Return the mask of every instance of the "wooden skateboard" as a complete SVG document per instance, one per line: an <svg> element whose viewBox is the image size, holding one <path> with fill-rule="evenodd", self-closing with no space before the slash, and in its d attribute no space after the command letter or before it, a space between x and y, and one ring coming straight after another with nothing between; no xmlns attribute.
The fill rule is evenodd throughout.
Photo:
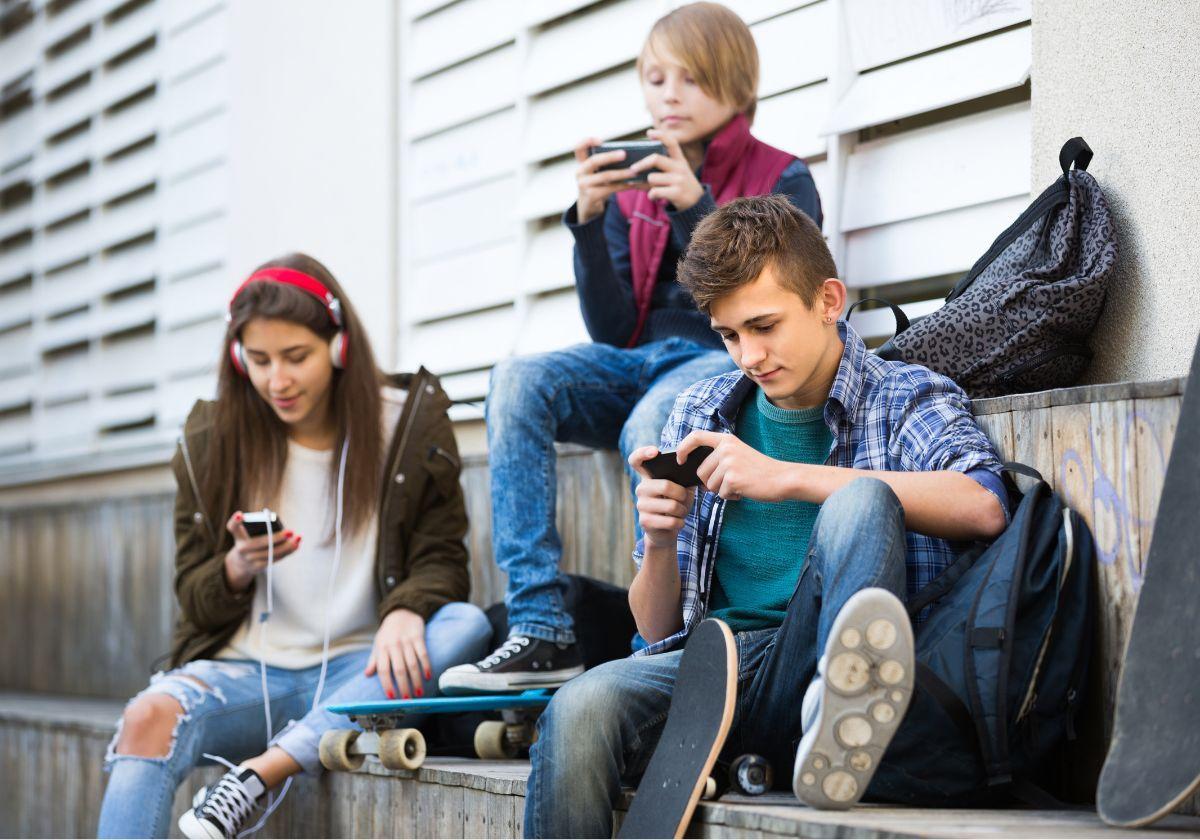
<svg viewBox="0 0 1200 840"><path fill-rule="evenodd" d="M536 720L553 695L552 691L542 689L513 694L462 696L333 705L327 707L328 711L345 715L364 730L347 729L331 730L322 735L319 747L320 761L327 770L351 771L359 768L367 756L375 755L389 769L418 769L427 754L424 738L418 729L401 726L405 717L417 714L440 714L470 712L499 712L503 719L483 721L477 728L474 737L475 752L483 760L514 759L527 750L533 739Z"/></svg>
<svg viewBox="0 0 1200 840"><path fill-rule="evenodd" d="M1196 345L1166 474L1118 689L1113 736L1099 782L1096 799L1098 814L1110 825L1133 827L1145 826L1170 813L1200 785L1200 633L1190 619L1200 601L1200 540L1195 521L1200 505L1200 344Z"/></svg>
<svg viewBox="0 0 1200 840"><path fill-rule="evenodd" d="M622 838L677 838L683 836L699 799L707 792L713 793L714 782L710 775L730 729L736 701L737 657L734 638L727 624L716 619L706 619L690 636L681 659L664 729L618 834Z"/></svg>

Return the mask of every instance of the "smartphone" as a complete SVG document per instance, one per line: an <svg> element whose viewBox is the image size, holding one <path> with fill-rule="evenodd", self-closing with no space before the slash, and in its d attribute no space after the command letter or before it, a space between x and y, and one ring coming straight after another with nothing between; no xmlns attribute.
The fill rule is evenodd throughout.
<svg viewBox="0 0 1200 840"><path fill-rule="evenodd" d="M702 462L714 451L712 447L700 446L691 452L682 465L677 462L675 451L664 452L644 462L643 465L653 478L669 480L684 487L690 487L697 486L701 483L697 475L697 471Z"/></svg>
<svg viewBox="0 0 1200 840"><path fill-rule="evenodd" d="M623 150L627 153L624 160L601 167L599 171L607 171L628 168L638 161L652 154L667 154L665 145L657 141L615 141L592 146L589 150L589 155L619 150ZM645 183L650 170L645 170L624 183Z"/></svg>
<svg viewBox="0 0 1200 840"><path fill-rule="evenodd" d="M273 535L279 535L284 529L282 521L274 511L256 511L244 513L243 518L243 524L248 535L252 537L266 536L267 532L267 525L269 520Z"/></svg>

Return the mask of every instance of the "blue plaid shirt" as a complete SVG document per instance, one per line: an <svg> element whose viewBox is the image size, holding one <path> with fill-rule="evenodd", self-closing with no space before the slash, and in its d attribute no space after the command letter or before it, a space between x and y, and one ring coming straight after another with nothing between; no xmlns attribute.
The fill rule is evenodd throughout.
<svg viewBox="0 0 1200 840"><path fill-rule="evenodd" d="M969 399L953 381L924 367L883 360L868 351L860 336L843 320L837 325L845 348L823 414L834 439L826 465L868 470L913 471L952 470L967 473L1000 499L1008 517L999 460L991 444L973 419ZM681 578L682 630L635 653L642 656L666 651L680 644L705 616L719 541L724 502L716 493L700 491L678 537L678 565ZM754 381L737 371L695 383L678 397L662 434L661 450L674 450L690 432L700 430L734 433L734 421L744 399L754 390ZM911 532L906 533L907 588L910 596L938 576L957 557L956 543ZM632 557L639 570L644 556L643 541L639 541Z"/></svg>

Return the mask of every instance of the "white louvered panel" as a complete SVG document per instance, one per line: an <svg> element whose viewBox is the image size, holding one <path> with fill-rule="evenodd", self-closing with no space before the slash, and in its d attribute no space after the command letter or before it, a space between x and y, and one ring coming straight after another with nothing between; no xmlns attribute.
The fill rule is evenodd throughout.
<svg viewBox="0 0 1200 840"><path fill-rule="evenodd" d="M83 73L92 69L98 62L100 49L93 29L92 36L63 55L47 60L40 69L36 77L37 86L40 91L47 92L55 91L60 85L73 80Z"/></svg>
<svg viewBox="0 0 1200 840"><path fill-rule="evenodd" d="M604 139L632 133L649 127L650 119L641 96L636 70L630 68L591 80L533 100L529 104L529 119L524 136L523 151L525 161L535 161L550 158L572 151L580 140L591 135Z"/></svg>
<svg viewBox="0 0 1200 840"><path fill-rule="evenodd" d="M455 0L403 0L403 7L405 16L409 18L415 18L427 14L451 4Z"/></svg>
<svg viewBox="0 0 1200 840"><path fill-rule="evenodd" d="M126 248L114 253L98 255L95 259L93 269L96 285L96 293L101 295L154 279L157 273L156 249L153 242L135 247Z"/></svg>
<svg viewBox="0 0 1200 840"><path fill-rule="evenodd" d="M798 8L813 5L817 2L825 2L825 0L727 0L723 4L739 15L744 21L751 24L792 11Z"/></svg>
<svg viewBox="0 0 1200 840"><path fill-rule="evenodd" d="M223 264L219 263L208 270L195 273L183 279L162 284L162 308L159 319L165 327L170 328L200 320L223 317L226 304L225 296L229 294L227 273Z"/></svg>
<svg viewBox="0 0 1200 840"><path fill-rule="evenodd" d="M230 135L230 117L227 111L220 110L201 120L190 123L184 128L173 131L163 144L162 165L164 179L170 184L201 166L225 158L228 154Z"/></svg>
<svg viewBox="0 0 1200 840"><path fill-rule="evenodd" d="M216 375L212 372L206 372L175 379L169 379L161 389L158 413L161 426L168 429L177 429L182 427L192 406L197 399L214 399L216 392ZM205 357L210 366L215 370L216 352L210 357Z"/></svg>
<svg viewBox="0 0 1200 840"><path fill-rule="evenodd" d="M15 373L13 363L6 366L7 372L0 384L0 412L9 411L19 407L27 407L36 393L34 377L29 372ZM6 335L0 334L0 346L5 346ZM33 361L31 353L29 361Z"/></svg>
<svg viewBox="0 0 1200 840"><path fill-rule="evenodd" d="M162 224L169 229L219 212L229 203L229 183L230 175L227 164L222 163L201 168L190 176L178 178L170 184L162 202Z"/></svg>
<svg viewBox="0 0 1200 840"><path fill-rule="evenodd" d="M206 363L210 360L216 361L222 352L225 329L224 317L214 316L213 318L166 331L163 346L165 350L165 367L167 371L193 371L202 362Z"/></svg>
<svg viewBox="0 0 1200 840"><path fill-rule="evenodd" d="M72 136L67 140L44 146L42 153L37 156L34 162L33 173L36 180L40 181L69 169L92 158L95 132L89 129Z"/></svg>
<svg viewBox="0 0 1200 840"><path fill-rule="evenodd" d="M228 5L227 0L194 0L188 3L165 3L162 12L163 29L172 35L176 35L200 23L205 19Z"/></svg>
<svg viewBox="0 0 1200 840"><path fill-rule="evenodd" d="M102 210L96 222L96 244L99 249L109 248L154 231L159 223L160 209L154 193L126 202L110 209Z"/></svg>
<svg viewBox="0 0 1200 840"><path fill-rule="evenodd" d="M32 68L39 61L45 24L43 21L41 32L38 26L26 26L17 32L8 35L4 42L5 67L18 68L20 72Z"/></svg>
<svg viewBox="0 0 1200 840"><path fill-rule="evenodd" d="M574 286L573 252L574 238L565 225L557 223L537 232L530 240L522 269L522 289L531 292L540 292Z"/></svg>
<svg viewBox="0 0 1200 840"><path fill-rule="evenodd" d="M409 289L412 301L409 308L413 320L429 320L511 302L515 295L519 245L514 239L495 246L453 254L412 268Z"/></svg>
<svg viewBox="0 0 1200 840"><path fill-rule="evenodd" d="M496 244L513 238L517 235L511 211L515 203L516 180L510 177L500 179L472 188L423 202L413 208L412 251L414 259L421 262L441 256Z"/></svg>
<svg viewBox="0 0 1200 840"><path fill-rule="evenodd" d="M866 340L888 339L894 335L896 326L895 317L890 308L883 307L866 311L857 310L850 318L850 325ZM899 305L910 320L922 317L940 308L945 302L943 297Z"/></svg>
<svg viewBox="0 0 1200 840"><path fill-rule="evenodd" d="M104 114L97 117L95 123L95 149L98 157L103 157L156 133L160 124L161 111L155 107L155 100L151 99L112 114Z"/></svg>
<svg viewBox="0 0 1200 840"><path fill-rule="evenodd" d="M537 2L525 2L521 4L522 23L527 26L535 26L569 14L586 7L597 4L598 0L537 0Z"/></svg>
<svg viewBox="0 0 1200 840"><path fill-rule="evenodd" d="M151 146L124 156L116 160L101 164L95 177L98 185L96 199L97 203L103 203L154 183L159 178L160 160L157 147Z"/></svg>
<svg viewBox="0 0 1200 840"><path fill-rule="evenodd" d="M412 327L410 333L409 358L402 363L402 367L415 369L417 364L424 364L440 375L455 372L489 367L505 354L511 346L517 327L515 313L511 306Z"/></svg>
<svg viewBox="0 0 1200 840"><path fill-rule="evenodd" d="M413 83L410 96L408 119L405 130L410 137L419 137L501 109L514 103L517 80L517 56L515 47L510 46L497 50Z"/></svg>
<svg viewBox="0 0 1200 840"><path fill-rule="evenodd" d="M850 287L878 286L884 284L966 272L1028 204L1028 196L1017 197L852 232L845 237L845 254L841 268L842 277Z"/></svg>
<svg viewBox="0 0 1200 840"><path fill-rule="evenodd" d="M572 290L564 292L538 297L531 301L528 319L521 331L516 350L516 355L522 355L561 349L578 343L590 341L581 314L577 297Z"/></svg>
<svg viewBox="0 0 1200 840"><path fill-rule="evenodd" d="M93 427L92 407L87 399L83 399L64 403L47 403L41 412L40 421L35 427L35 443L40 448L59 453L68 447L80 446L90 438Z"/></svg>
<svg viewBox="0 0 1200 840"><path fill-rule="evenodd" d="M214 260L227 253L229 244L228 219L224 216L189 225L185 229L169 231L161 237L163 250L162 255L162 265L174 273L187 273L211 264Z"/></svg>
<svg viewBox="0 0 1200 840"><path fill-rule="evenodd" d="M41 226L52 224L91 207L95 201L96 180L90 174L63 182L61 186L43 187L42 198L35 206L35 222Z"/></svg>
<svg viewBox="0 0 1200 840"><path fill-rule="evenodd" d="M68 5L56 14L48 14L45 10L39 21L34 22L33 29L40 25L42 30L39 34L39 41L44 46L53 45L72 34L85 25L92 23L102 14L104 8L100 0L82 0Z"/></svg>
<svg viewBox="0 0 1200 840"><path fill-rule="evenodd" d="M89 256L93 250L93 232L94 228L91 219L53 230L44 232L36 252L36 264L43 270L56 268Z"/></svg>
<svg viewBox="0 0 1200 840"><path fill-rule="evenodd" d="M116 20L108 21L96 33L103 48L103 60L107 60L122 53L160 31L163 25L164 7L170 3L150 2Z"/></svg>
<svg viewBox="0 0 1200 840"><path fill-rule="evenodd" d="M454 4L413 22L408 54L404 56L407 72L412 78L426 75L511 41L515 34L518 0L461 0Z"/></svg>
<svg viewBox="0 0 1200 840"><path fill-rule="evenodd" d="M0 333L0 368L7 370L24 367L32 364L35 359L33 340L33 329L31 325L16 328L6 329ZM0 386L0 390L7 394L10 386L7 381Z"/></svg>
<svg viewBox="0 0 1200 840"><path fill-rule="evenodd" d="M411 149L408 198L412 199L448 192L500 175L512 172L519 155L519 133L515 109L508 109L498 113L413 143Z"/></svg>
<svg viewBox="0 0 1200 840"><path fill-rule="evenodd" d="M472 371L440 377L441 384L452 400L469 400L482 402L487 392L490 376L490 371ZM474 414L477 418L482 419L483 415L476 407L466 406L469 414Z"/></svg>
<svg viewBox="0 0 1200 840"><path fill-rule="evenodd" d="M35 255L32 247L26 247L0 255L0 283L4 283L32 272L35 264Z"/></svg>
<svg viewBox="0 0 1200 840"><path fill-rule="evenodd" d="M199 117L213 112L225 106L230 94L229 62L226 58L202 70L176 81L166 83L164 115L164 125L172 130Z"/></svg>
<svg viewBox="0 0 1200 840"><path fill-rule="evenodd" d="M41 365L41 380L39 391L44 398L50 400L66 399L76 395L88 393L93 373L89 350L85 347L76 350L66 351L43 357Z"/></svg>
<svg viewBox="0 0 1200 840"><path fill-rule="evenodd" d="M833 17L830 4L824 2L811 5L755 25L752 29L760 55L760 76L759 95L764 96L808 84L826 78L832 65L832 54L834 39Z"/></svg>
<svg viewBox="0 0 1200 840"><path fill-rule="evenodd" d="M106 109L113 106L131 96L145 90L158 82L162 72L163 56L158 50L152 50L136 57L103 74L101 106Z"/></svg>
<svg viewBox="0 0 1200 840"><path fill-rule="evenodd" d="M33 227L35 220L33 204L28 203L0 213L0 240L3 240L15 234ZM4 282L0 278L0 283Z"/></svg>
<svg viewBox="0 0 1200 840"><path fill-rule="evenodd" d="M97 351L100 388L110 390L129 387L140 382L151 383L157 374L156 339L153 331L145 331L130 337L101 341Z"/></svg>
<svg viewBox="0 0 1200 840"><path fill-rule="evenodd" d="M574 175L578 163L572 158L556 163L538 168L530 174L521 197L518 209L518 215L526 220L558 215L567 209L577 198L577 186Z"/></svg>
<svg viewBox="0 0 1200 840"><path fill-rule="evenodd" d="M32 412L22 411L0 415L0 453L8 454L28 451L31 447L33 442L33 425Z"/></svg>
<svg viewBox="0 0 1200 840"><path fill-rule="evenodd" d="M147 422L153 420L158 400L153 388L129 393L102 397L97 404L95 414L96 425L102 430L125 425Z"/></svg>
<svg viewBox="0 0 1200 840"><path fill-rule="evenodd" d="M822 228L827 238L833 227L833 221L829 217L828 209L829 203L829 198L833 193L833 187L830 168L827 162L823 159L815 161L808 161L808 165L822 203L823 214L824 218Z"/></svg>
<svg viewBox="0 0 1200 840"><path fill-rule="evenodd" d="M156 316L156 302L154 292L150 291L102 304L99 311L93 316L93 325L94 333L99 336L107 336L153 323Z"/></svg>
<svg viewBox="0 0 1200 840"><path fill-rule="evenodd" d="M27 283L0 291L0 332L8 329L14 325L26 322L30 319L33 313L33 295L32 286ZM4 366L5 355L0 351L0 367Z"/></svg>
<svg viewBox="0 0 1200 840"><path fill-rule="evenodd" d="M160 40L159 48L164 50L163 76L168 79L174 79L181 73L207 63L223 53L228 42L228 32L230 25L230 13L226 8L201 20L180 32L169 35L164 42Z"/></svg>
<svg viewBox="0 0 1200 840"><path fill-rule="evenodd" d="M761 100L758 104L752 132L761 140L802 158L825 154L828 142L818 133L828 113L829 91L827 83L819 83Z"/></svg>
<svg viewBox="0 0 1200 840"><path fill-rule="evenodd" d="M94 273L89 263L85 262L40 278L35 288L34 301L36 311L43 315L55 313L75 308L90 301L96 293Z"/></svg>
<svg viewBox="0 0 1200 840"><path fill-rule="evenodd" d="M38 129L35 107L29 107L20 113L9 117L0 124L0 165L4 165L32 151L38 140Z"/></svg>
<svg viewBox="0 0 1200 840"><path fill-rule="evenodd" d="M621 0L537 33L532 40L529 56L522 75L522 89L527 94L539 93L634 60L637 56L653 23L662 14L662 4L653 0ZM640 98L640 91L630 94Z"/></svg>
<svg viewBox="0 0 1200 840"><path fill-rule="evenodd" d="M993 93L1018 87L1028 79L1032 63L1031 27L1025 27L890 66L859 76L838 103L822 133L843 133L967 101Z"/></svg>
<svg viewBox="0 0 1200 840"><path fill-rule="evenodd" d="M37 119L39 131L43 137L51 137L95 114L99 109L97 82L91 82L54 101L41 100L41 112Z"/></svg>
<svg viewBox="0 0 1200 840"><path fill-rule="evenodd" d="M49 351L90 340L94 334L93 323L93 314L89 311L84 311L77 314L54 318L43 323L37 343L42 352Z"/></svg>
<svg viewBox="0 0 1200 840"><path fill-rule="evenodd" d="M851 155L847 164L842 231L850 231L1029 193L1030 132L1030 104L1020 103L861 144Z"/></svg>
<svg viewBox="0 0 1200 840"><path fill-rule="evenodd" d="M1005 0L1001 2L949 2L943 0L843 0L853 66L858 70L875 67L961 41L1030 19L1032 0Z"/></svg>

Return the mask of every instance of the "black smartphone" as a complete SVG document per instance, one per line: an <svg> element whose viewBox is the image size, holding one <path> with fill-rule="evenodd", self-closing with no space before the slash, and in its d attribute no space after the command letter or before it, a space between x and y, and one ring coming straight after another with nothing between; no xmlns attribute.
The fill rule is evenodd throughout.
<svg viewBox="0 0 1200 840"><path fill-rule="evenodd" d="M693 450L682 465L677 462L675 451L662 452L658 455L644 462L643 465L653 478L669 480L684 487L690 487L697 486L701 483L697 475L697 471L702 462L714 451L712 447L700 446Z"/></svg>
<svg viewBox="0 0 1200 840"><path fill-rule="evenodd" d="M274 511L256 511L244 513L243 518L243 524L248 535L252 537L266 536L267 532L267 525L269 520L273 535L279 535L284 529L282 521Z"/></svg>
<svg viewBox="0 0 1200 840"><path fill-rule="evenodd" d="M589 148L589 155L619 150L625 150L626 156L624 160L601 167L599 171L607 171L628 168L638 161L652 154L667 154L665 145L658 141L614 141L600 144ZM645 170L633 178L629 179L624 183L643 183L647 181L647 176L651 170Z"/></svg>

